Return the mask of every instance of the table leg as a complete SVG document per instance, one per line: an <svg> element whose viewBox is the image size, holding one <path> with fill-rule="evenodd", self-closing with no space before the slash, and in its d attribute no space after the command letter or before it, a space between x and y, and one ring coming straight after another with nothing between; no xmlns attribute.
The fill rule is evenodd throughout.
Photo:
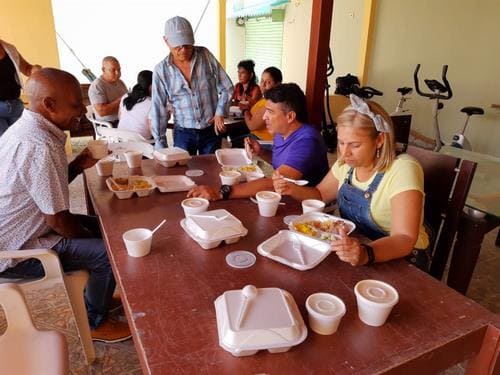
<svg viewBox="0 0 500 375"><path fill-rule="evenodd" d="M83 177L84 193L85 200L87 211L87 215L95 216L95 211L93 206L87 185L87 183L85 173L83 173Z"/></svg>
<svg viewBox="0 0 500 375"><path fill-rule="evenodd" d="M496 374L500 373L500 362L498 361L500 349L500 330L490 324L488 327L482 342L481 348L479 353L469 361L465 374Z"/></svg>
<svg viewBox="0 0 500 375"><path fill-rule="evenodd" d="M465 295L478 259L484 235L496 227L500 224L500 219L489 215L484 219L476 219L465 213L463 213L460 219L459 227L457 233L457 238L454 245L447 281L447 285Z"/></svg>

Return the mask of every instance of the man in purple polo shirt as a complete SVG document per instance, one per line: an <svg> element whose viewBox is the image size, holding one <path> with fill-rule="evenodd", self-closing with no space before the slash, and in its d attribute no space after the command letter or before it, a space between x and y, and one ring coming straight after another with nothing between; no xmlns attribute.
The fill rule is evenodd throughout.
<svg viewBox="0 0 500 375"><path fill-rule="evenodd" d="M319 183L328 171L327 151L320 133L312 126L307 123L307 113L305 95L298 85L292 83L276 85L265 94L266 102L266 109L263 117L268 131L274 135L274 143L272 151L263 149L255 139L245 138L246 149L268 162L272 163L274 169L285 177L296 179L305 179L309 181L309 185L314 186ZM239 198L245 198L255 195L258 191L273 190L272 178L261 178L247 183L230 186L225 184L220 187L203 185L195 187L188 192L188 197L202 197L212 200Z"/></svg>

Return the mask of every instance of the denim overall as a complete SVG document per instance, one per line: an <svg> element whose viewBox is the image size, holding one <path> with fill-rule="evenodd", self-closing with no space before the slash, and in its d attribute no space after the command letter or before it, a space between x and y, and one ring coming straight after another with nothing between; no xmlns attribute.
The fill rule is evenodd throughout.
<svg viewBox="0 0 500 375"><path fill-rule="evenodd" d="M337 194L337 198L340 214L342 218L352 221L356 224L356 230L373 241L390 234L383 230L373 221L370 211L370 205L372 196L377 189L385 173L377 173L374 179L365 191L359 189L352 185L352 177L354 170L351 166L348 172L347 176ZM414 249L410 255L405 258L419 268L428 272L429 260L428 250L420 250Z"/></svg>

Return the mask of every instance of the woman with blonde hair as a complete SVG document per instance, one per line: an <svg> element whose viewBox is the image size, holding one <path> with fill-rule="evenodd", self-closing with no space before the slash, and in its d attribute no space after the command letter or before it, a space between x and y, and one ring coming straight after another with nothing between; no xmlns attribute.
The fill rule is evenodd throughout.
<svg viewBox="0 0 500 375"><path fill-rule="evenodd" d="M364 243L340 230L341 238L332 242L332 249L341 260L355 266L387 261L393 259L405 257L420 268L427 271L429 260L428 248L429 240L423 224L424 191L423 172L418 162L410 156L405 154L396 157L393 126L390 117L380 105L372 101L366 101L354 95L350 95L351 105L345 109L337 119L338 149L338 158L331 170L316 187L300 187L286 181L277 172L273 177L274 187L277 192L283 195L289 195L298 200L313 198L328 202L337 199L341 217L353 221L356 225L356 231L368 238L370 242Z"/></svg>

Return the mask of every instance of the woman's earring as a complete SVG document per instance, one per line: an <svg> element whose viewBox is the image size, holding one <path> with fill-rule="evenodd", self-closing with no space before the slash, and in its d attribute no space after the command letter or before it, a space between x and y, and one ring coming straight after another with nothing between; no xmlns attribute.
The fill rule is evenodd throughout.
<svg viewBox="0 0 500 375"><path fill-rule="evenodd" d="M376 157L377 159L380 158L380 148L377 148L376 153Z"/></svg>

